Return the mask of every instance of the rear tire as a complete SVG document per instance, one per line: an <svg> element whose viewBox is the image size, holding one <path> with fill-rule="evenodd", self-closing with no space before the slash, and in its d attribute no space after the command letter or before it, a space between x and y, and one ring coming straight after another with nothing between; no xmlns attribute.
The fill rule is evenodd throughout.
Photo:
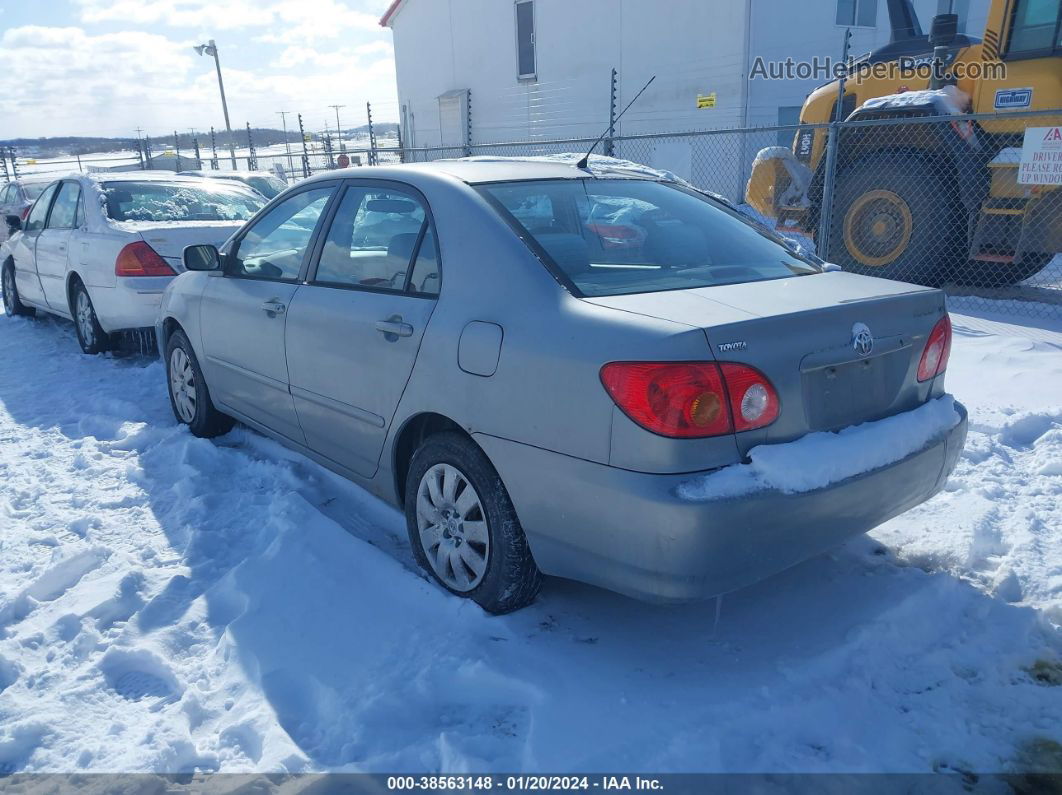
<svg viewBox="0 0 1062 795"><path fill-rule="evenodd" d="M166 347L166 366L168 390L172 410L178 423L186 424L194 435L201 438L212 438L228 432L235 425L235 420L217 410L213 403L204 377L190 342L183 331L177 330L170 335Z"/></svg>
<svg viewBox="0 0 1062 795"><path fill-rule="evenodd" d="M82 281L78 280L74 282L71 297L71 305L76 334L80 345L85 354L94 355L105 352L110 349L110 338L100 325L90 297Z"/></svg>
<svg viewBox="0 0 1062 795"><path fill-rule="evenodd" d="M25 306L21 301L18 294L13 261L10 258L4 263L0 277L0 286L2 286L3 300L6 314L11 315L34 316L36 312L35 308Z"/></svg>
<svg viewBox="0 0 1062 795"><path fill-rule="evenodd" d="M1025 254L1020 264L995 263L971 260L955 268L952 273L950 281L958 285L987 288L1011 286L1031 277L1043 270L1054 258L1053 254Z"/></svg>
<svg viewBox="0 0 1062 795"><path fill-rule="evenodd" d="M465 436L454 432L445 432L427 438L413 455L405 487L405 511L411 547L419 565L451 593L473 600L489 613L504 614L525 607L533 601L541 586L542 577L533 558L511 500L497 472L481 449Z"/></svg>
<svg viewBox="0 0 1062 795"><path fill-rule="evenodd" d="M953 266L965 253L965 224L958 204L949 198L955 195L951 182L933 161L903 152L873 154L846 168L839 176L834 218L831 228L828 259L851 272L937 287L947 281Z"/></svg>

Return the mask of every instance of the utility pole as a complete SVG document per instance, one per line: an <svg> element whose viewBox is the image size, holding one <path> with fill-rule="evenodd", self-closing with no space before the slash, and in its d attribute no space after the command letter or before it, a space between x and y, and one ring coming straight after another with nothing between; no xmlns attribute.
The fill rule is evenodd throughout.
<svg viewBox="0 0 1062 795"><path fill-rule="evenodd" d="M228 136L230 154L232 169L237 170L237 164L234 144L234 140L230 123L219 58L218 53L218 49L215 40L210 39L207 45L197 45L193 48L201 55L212 55L215 61L220 93L223 106L223 110Z"/></svg>
<svg viewBox="0 0 1062 795"><path fill-rule="evenodd" d="M339 148L340 152L345 152L346 150L342 137L339 114L339 109L347 107L345 105L339 104L328 105L335 110L337 126L337 135L339 143Z"/></svg>
<svg viewBox="0 0 1062 795"><path fill-rule="evenodd" d="M284 135L285 150L287 157L289 174L294 172L292 155L288 138L286 123L286 115L292 111L280 111L276 113L281 116Z"/></svg>

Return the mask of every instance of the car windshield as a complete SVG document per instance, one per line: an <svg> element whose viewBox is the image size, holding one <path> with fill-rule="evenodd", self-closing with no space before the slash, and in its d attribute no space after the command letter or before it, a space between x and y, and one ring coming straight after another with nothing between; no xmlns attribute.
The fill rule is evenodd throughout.
<svg viewBox="0 0 1062 795"><path fill-rule="evenodd" d="M819 265L802 257L752 225L739 214L691 190L671 184L649 180L589 178L583 179L545 180L484 184L478 187L517 230L579 295L598 296L664 291L792 277L820 272Z"/></svg>
<svg viewBox="0 0 1062 795"><path fill-rule="evenodd" d="M37 199L47 186L50 183L32 183L28 184L23 184L23 190L28 200L31 201Z"/></svg>
<svg viewBox="0 0 1062 795"><path fill-rule="evenodd" d="M243 188L193 183L177 183L120 181L103 184L107 215L114 221L244 221L250 217L265 204L264 198Z"/></svg>

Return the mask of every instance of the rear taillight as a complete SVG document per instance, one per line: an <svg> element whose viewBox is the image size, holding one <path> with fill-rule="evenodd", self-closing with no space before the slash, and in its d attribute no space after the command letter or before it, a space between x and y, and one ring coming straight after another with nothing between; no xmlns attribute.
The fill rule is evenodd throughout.
<svg viewBox="0 0 1062 795"><path fill-rule="evenodd" d="M767 379L755 369L741 364L705 362L615 362L604 365L600 373L602 383L619 408L637 424L657 434L679 438L697 438L721 435L737 430L749 430L770 424L778 416L779 404L777 393Z"/></svg>
<svg viewBox="0 0 1062 795"><path fill-rule="evenodd" d="M950 354L952 331L949 315L945 312L944 316L938 321L930 334L920 360L917 373L917 380L921 382L926 381L945 371Z"/></svg>
<svg viewBox="0 0 1062 795"><path fill-rule="evenodd" d="M172 276L176 273L151 246L141 240L127 245L119 252L115 262L115 276L131 277L136 276Z"/></svg>
<svg viewBox="0 0 1062 795"><path fill-rule="evenodd" d="M27 219L31 209L32 209L32 205L28 205L30 206L25 207L21 213L20 218L24 223Z"/></svg>
<svg viewBox="0 0 1062 795"><path fill-rule="evenodd" d="M730 404L735 430L740 431L751 430L771 424L777 417L779 412L779 401L777 393L764 375L757 370L746 365L731 363L722 363L721 367L730 397Z"/></svg>

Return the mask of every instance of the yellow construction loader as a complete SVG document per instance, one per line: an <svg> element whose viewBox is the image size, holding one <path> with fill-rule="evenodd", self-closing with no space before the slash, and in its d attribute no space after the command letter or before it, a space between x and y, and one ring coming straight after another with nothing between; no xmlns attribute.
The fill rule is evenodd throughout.
<svg viewBox="0 0 1062 795"><path fill-rule="evenodd" d="M746 201L783 230L820 238L825 205L830 204L828 240L816 240L819 255L852 271L929 284L956 283L997 286L1016 283L1037 273L1062 249L1062 187L1050 173L1039 179L1019 174L1025 130L1032 127L1059 138L1062 125L1062 0L992 0L982 39L957 33L957 16L945 13L934 17L929 35L923 34L910 0L887 0L893 35L887 46L844 65L842 77L813 91L806 99L791 149L773 147L759 152L746 189ZM975 120L939 121L940 116L971 113L993 115ZM835 121L862 122L840 125L829 147L827 123ZM1015 111L1059 110L1055 115L1016 117ZM1059 158L1049 142L1043 146L1048 158ZM915 121L926 116L939 119L928 124ZM837 179L827 185L827 166ZM1046 164L1040 170L1056 170L1058 165Z"/></svg>

